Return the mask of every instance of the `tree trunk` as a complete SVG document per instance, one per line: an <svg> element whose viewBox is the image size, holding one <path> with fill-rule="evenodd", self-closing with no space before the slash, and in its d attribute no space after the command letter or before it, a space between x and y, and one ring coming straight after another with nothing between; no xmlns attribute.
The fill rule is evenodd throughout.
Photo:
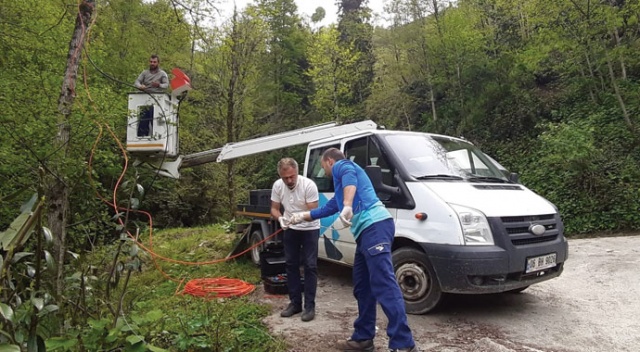
<svg viewBox="0 0 640 352"><path fill-rule="evenodd" d="M432 2L433 10L433 16L435 20L438 34L441 40L444 44L443 38L444 40L443 36L440 19L440 15L438 6L438 2L437 0L433 0Z"/></svg>
<svg viewBox="0 0 640 352"><path fill-rule="evenodd" d="M623 52L622 54L622 50L619 55L620 56L621 76L622 80L627 80L627 75L625 62ZM618 29L616 28L613 33L614 39L615 39L616 47L620 48L620 42L621 42Z"/></svg>
<svg viewBox="0 0 640 352"><path fill-rule="evenodd" d="M636 126L635 125L630 118L626 105L622 96L618 85L616 79L611 61L608 57L607 60L607 64L612 87L614 90L615 95L618 102L622 111L624 120L628 128L630 129L634 136L637 136Z"/></svg>
<svg viewBox="0 0 640 352"><path fill-rule="evenodd" d="M605 84L602 75L598 75L599 77L596 77L596 75L593 66L591 62L590 56L588 52L585 52L585 58L590 77L592 78L594 84L596 84L596 80L599 78L601 87L601 91L605 89Z"/></svg>
<svg viewBox="0 0 640 352"><path fill-rule="evenodd" d="M581 74L581 75L587 84L587 86L591 100L595 105L597 102L595 94L592 88L591 80L587 77L583 67L582 67L581 63L578 63L577 65Z"/></svg>
<svg viewBox="0 0 640 352"><path fill-rule="evenodd" d="M333 88L332 92L333 96L333 109L334 121L339 121L340 119L339 105L338 80L338 72L339 68L337 60L334 60L332 70L333 68L333 73L332 78Z"/></svg>
<svg viewBox="0 0 640 352"><path fill-rule="evenodd" d="M48 225L54 236L54 253L57 263L57 268L55 284L57 297L59 306L62 308L64 287L64 260L66 249L66 228L68 220L69 198L69 188L65 181L64 162L68 156L71 133L71 127L68 123L75 97L75 86L78 68L83 46L88 28L91 23L92 16L95 4L93 0L83 0L79 6L79 12L76 19L74 31L70 42L66 68L62 85L58 108L61 115L58 122L58 132L55 149L62 151L57 166L57 171L53 171L56 167L52 167L52 174L48 179L46 193L46 197L48 201Z"/></svg>
<svg viewBox="0 0 640 352"><path fill-rule="evenodd" d="M429 88L429 92L430 102L432 110L432 115L433 121L437 121L437 112L435 103L435 99L433 89L431 68L428 55L427 46L424 36L423 38L422 36L421 47L423 55L423 64L424 70L426 74L427 83Z"/></svg>
<svg viewBox="0 0 640 352"><path fill-rule="evenodd" d="M227 99L226 125L227 129L227 143L235 142L234 137L235 102L235 86L237 77L234 69L232 71L232 75L229 83ZM227 161L227 173L228 203L231 214L233 215L234 211L234 177L233 173L234 160ZM235 58L232 58L232 62L235 62Z"/></svg>
<svg viewBox="0 0 640 352"><path fill-rule="evenodd" d="M429 88L430 100L432 111L432 115L433 121L437 121L437 112L435 103L435 99L433 90L433 86L431 82L431 78L429 74L429 80L428 84Z"/></svg>
<svg viewBox="0 0 640 352"><path fill-rule="evenodd" d="M230 59L230 70L231 75L229 79L227 90L227 109L226 113L227 143L236 142L235 138L236 98L236 94L237 84L240 77L240 65L238 56L241 55L239 45L240 38L237 20L237 13L234 12L232 33L231 35L233 43L231 48ZM227 193L229 210L232 217L235 212L234 169L234 160L227 161Z"/></svg>

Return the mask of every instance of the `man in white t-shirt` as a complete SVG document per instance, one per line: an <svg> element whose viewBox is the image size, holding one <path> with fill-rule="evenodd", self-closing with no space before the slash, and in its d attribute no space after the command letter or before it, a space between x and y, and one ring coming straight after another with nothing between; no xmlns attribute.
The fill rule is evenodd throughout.
<svg viewBox="0 0 640 352"><path fill-rule="evenodd" d="M290 302L286 309L281 312L281 317L290 317L304 310L300 320L305 321L313 320L315 316L315 299L317 284L317 265L318 245L320 224L319 220L304 222L294 225L289 225L288 220L294 212L309 211L318 207L319 196L317 187L313 181L303 176L298 174L298 164L293 158L283 158L278 163L278 173L281 178L273 184L271 198L271 214L273 218L278 219L284 231L284 247L286 263L287 280ZM300 271L300 263L304 268L304 289L301 284ZM284 206L284 214L279 210ZM302 300L304 291L304 307Z"/></svg>

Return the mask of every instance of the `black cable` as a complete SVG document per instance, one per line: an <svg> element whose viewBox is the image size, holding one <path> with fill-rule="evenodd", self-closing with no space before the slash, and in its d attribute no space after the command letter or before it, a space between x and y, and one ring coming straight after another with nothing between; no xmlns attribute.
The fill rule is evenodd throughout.
<svg viewBox="0 0 640 352"><path fill-rule="evenodd" d="M0 127L4 128L8 136L19 146L23 148L30 153L37 163L46 171L53 176L59 181L66 184L61 177L61 176L55 173L47 166L52 156L59 152L63 148L67 146L71 141L70 139L58 145L56 149L48 151L48 154L41 156L27 143L25 142L25 138L22 138L13 132L19 129L11 129L4 125L13 124L15 125L15 121L1 122ZM90 125L84 126L87 130L93 127ZM79 134L87 135L90 133L83 133L81 129Z"/></svg>

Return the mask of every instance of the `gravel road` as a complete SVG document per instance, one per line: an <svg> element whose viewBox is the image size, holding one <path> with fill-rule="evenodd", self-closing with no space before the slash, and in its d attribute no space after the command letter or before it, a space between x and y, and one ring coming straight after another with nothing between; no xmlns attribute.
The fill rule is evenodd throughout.
<svg viewBox="0 0 640 352"><path fill-rule="evenodd" d="M640 351L640 236L569 240L570 256L560 277L531 287L519 294L471 295L455 295L437 312L422 316L410 315L409 322L421 351L458 352L466 351L481 352L541 351L545 352ZM274 334L283 336L291 345L291 352L308 352L335 351L334 341L349 337L353 320L357 314L357 306L351 292L351 269L321 261L319 268L319 284L317 298L317 315L315 321L302 323L299 314L291 318L281 318L278 313L289 302L285 296L266 295L262 289L257 292L260 300L272 304L273 314L264 319ZM385 331L386 319L379 308L376 351L386 351L387 339Z"/></svg>

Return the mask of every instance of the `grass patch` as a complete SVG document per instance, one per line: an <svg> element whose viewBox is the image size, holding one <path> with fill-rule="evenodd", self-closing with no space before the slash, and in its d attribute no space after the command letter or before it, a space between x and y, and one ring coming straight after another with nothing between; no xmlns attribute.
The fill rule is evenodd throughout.
<svg viewBox="0 0 640 352"><path fill-rule="evenodd" d="M206 299L178 293L190 279L225 277L239 279L255 284L260 283L260 269L244 258L207 265L191 265L184 263L174 263L156 258L156 264L151 255L141 251L136 255L142 261L141 271L132 273L123 300L123 316L132 326L127 328L129 335L123 338L132 342L131 334L143 337L146 343L172 351L287 351L284 340L271 336L262 319L270 314L271 308L267 305L259 303L252 294L242 297L219 299ZM207 262L225 258L239 239L237 235L227 233L220 225L198 228L161 230L153 234L151 245L149 237L141 239L141 243L161 256L189 263ZM112 259L116 244L92 254L91 263L109 263ZM113 290L112 297L117 297L122 291L123 284ZM124 261L127 255L120 255ZM130 322L142 322L136 325Z"/></svg>

